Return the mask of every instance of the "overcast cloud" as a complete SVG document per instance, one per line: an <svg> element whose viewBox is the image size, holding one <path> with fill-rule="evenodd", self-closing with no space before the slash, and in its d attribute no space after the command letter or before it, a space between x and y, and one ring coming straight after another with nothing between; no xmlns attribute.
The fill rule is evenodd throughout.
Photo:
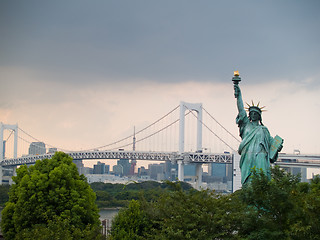
<svg viewBox="0 0 320 240"><path fill-rule="evenodd" d="M5 1L0 2L0 121L10 124L17 123L33 135L54 145L75 149L103 145L124 134L135 125L140 126L150 123L176 106L181 101L200 102L237 136L238 130L234 120L236 111L231 78L234 70L239 70L243 79L241 85L246 101L261 101L268 109L263 118L271 133L281 135L286 141L284 151L290 152L297 147L306 152L319 153L320 147L318 140L320 129L317 121L320 117L319 104L320 88L319 84L320 42L320 1L302 1L156 1L151 0L103 1Z"/></svg>

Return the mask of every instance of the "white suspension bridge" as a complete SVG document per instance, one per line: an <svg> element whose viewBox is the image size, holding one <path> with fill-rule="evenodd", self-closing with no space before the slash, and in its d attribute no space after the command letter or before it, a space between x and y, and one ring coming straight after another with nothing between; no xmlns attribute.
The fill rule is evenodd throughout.
<svg viewBox="0 0 320 240"><path fill-rule="evenodd" d="M217 163L232 164L232 168L234 172L233 189L235 190L240 187L239 157L236 150L241 140L232 134L221 124L203 107L201 103L191 103L181 102L178 106L151 124L140 130L126 137L108 144L80 151L69 150L46 143L41 146L37 146L43 154L37 154L35 155L30 152L31 145L35 142L43 142L30 134L16 125L0 124L0 139L4 143L0 145L0 177L2 173L2 169L13 168L25 164L33 164L38 160L52 157L55 151L62 151L68 154L75 160L123 159L157 161L168 161L178 164L178 180L184 181L184 164L195 164L196 168L196 186L198 189L201 185L202 173L202 164ZM280 155L276 164L285 167L320 167L320 156L300 155ZM48 152L46 146L50 148Z"/></svg>

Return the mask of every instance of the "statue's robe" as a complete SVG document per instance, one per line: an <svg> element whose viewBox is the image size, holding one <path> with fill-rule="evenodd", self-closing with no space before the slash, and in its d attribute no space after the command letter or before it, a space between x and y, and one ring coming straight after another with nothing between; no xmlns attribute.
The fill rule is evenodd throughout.
<svg viewBox="0 0 320 240"><path fill-rule="evenodd" d="M241 178L241 183L244 184L250 182L250 178L249 178L252 173L252 169L261 170L268 176L270 177L270 161L274 163L274 159L270 159L270 147L273 140L268 130L265 126L259 125L255 126L249 119L245 111L241 111L237 117L236 121L239 127L240 133L240 137L243 139L239 146L238 152L241 156L240 160Z"/></svg>

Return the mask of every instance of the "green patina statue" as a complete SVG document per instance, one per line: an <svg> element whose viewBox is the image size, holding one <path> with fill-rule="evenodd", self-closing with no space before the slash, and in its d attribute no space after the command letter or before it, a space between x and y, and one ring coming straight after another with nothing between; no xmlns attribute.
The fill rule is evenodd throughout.
<svg viewBox="0 0 320 240"><path fill-rule="evenodd" d="M242 186L250 182L250 178L253 169L262 170L266 175L270 176L270 163L274 163L278 159L278 154L281 150L283 145L283 139L278 136L272 138L268 130L262 123L261 115L263 107L259 107L259 103L255 106L253 102L251 106L247 103L249 115L248 117L244 107L239 83L241 79L238 72L236 71L233 78L234 88L234 94L237 101L238 115L236 119L240 132L240 136L242 140L239 147L238 152L241 156L240 160L241 180Z"/></svg>

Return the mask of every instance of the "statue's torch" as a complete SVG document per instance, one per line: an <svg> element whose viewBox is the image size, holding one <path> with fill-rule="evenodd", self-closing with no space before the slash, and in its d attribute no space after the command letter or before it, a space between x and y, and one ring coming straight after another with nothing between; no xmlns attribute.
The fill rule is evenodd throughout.
<svg viewBox="0 0 320 240"><path fill-rule="evenodd" d="M241 80L241 78L239 76L239 71L234 71L234 75L232 79L233 83L237 85L238 85Z"/></svg>
<svg viewBox="0 0 320 240"><path fill-rule="evenodd" d="M234 75L232 79L234 86L235 94L234 92L235 98L238 98L240 92L239 83L241 80L241 78L239 76L239 71L234 71Z"/></svg>

